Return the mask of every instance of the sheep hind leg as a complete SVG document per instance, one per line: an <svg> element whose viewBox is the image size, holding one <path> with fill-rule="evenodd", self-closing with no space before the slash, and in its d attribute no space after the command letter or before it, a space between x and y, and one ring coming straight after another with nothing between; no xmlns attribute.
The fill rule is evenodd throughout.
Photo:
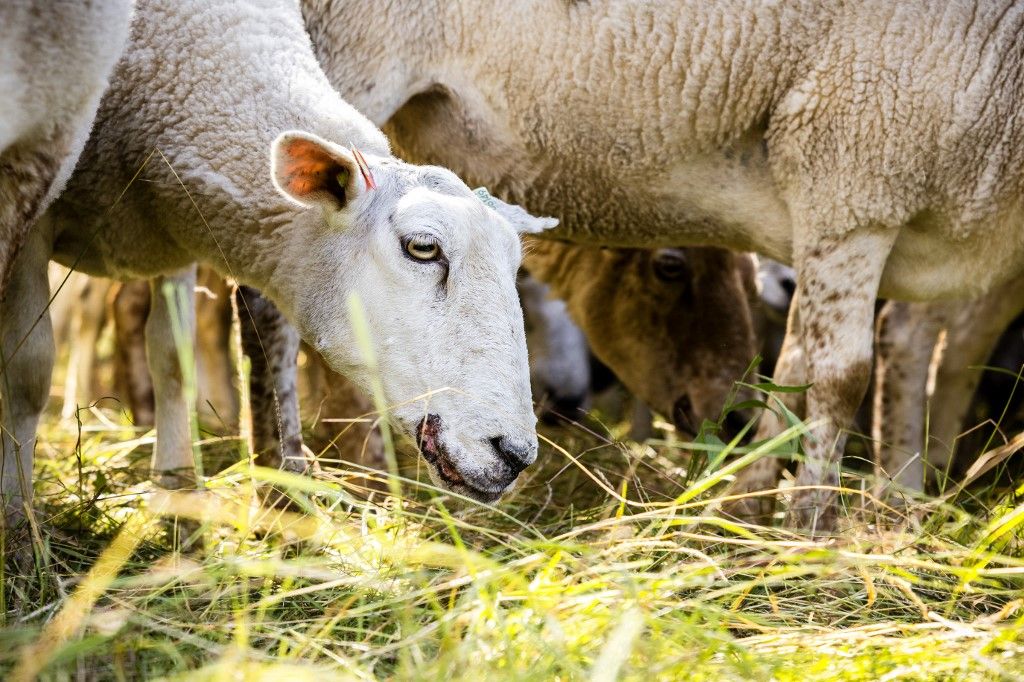
<svg viewBox="0 0 1024 682"><path fill-rule="evenodd" d="M781 458L770 455L757 460L739 472L726 494L742 496L723 505L723 512L735 518L763 525L770 523L775 511L776 499L774 495L760 494L777 486L784 462ZM775 384L783 386L802 385L806 378L806 368L797 301L795 296L790 306L787 325L788 331L777 360L773 380ZM785 429L786 425L780 412L765 410L758 424L755 441L763 441L776 435ZM782 393L778 397L785 407L796 415L803 415L805 407L804 393Z"/></svg>
<svg viewBox="0 0 1024 682"><path fill-rule="evenodd" d="M979 367L987 363L1006 328L1024 308L1024 277L1015 279L977 299L959 305L955 315L951 315L943 354L937 368L926 454L925 482L937 483L939 488L944 488L956 446L956 441L964 426L972 399L977 389L982 373Z"/></svg>
<svg viewBox="0 0 1024 682"><path fill-rule="evenodd" d="M949 310L947 304L889 301L878 315L876 338L875 381L873 400L872 433L876 483L875 495L890 504L902 505L899 489L922 492L924 483L923 438L925 423L925 405L928 377L938 336L945 325Z"/></svg>
<svg viewBox="0 0 1024 682"><path fill-rule="evenodd" d="M18 524L30 510L32 495L32 466L38 423L49 394L55 354L51 321L47 309L49 295L47 268L50 252L46 229L40 224L30 234L13 265L7 291L8 295L0 306L0 335L2 370L0 389L2 393L2 462L0 486L3 497L3 527L11 527Z"/></svg>
<svg viewBox="0 0 1024 682"><path fill-rule="evenodd" d="M807 416L813 430L803 439L805 458L799 469L786 520L786 525L806 531L812 535L833 533L838 523L837 504L840 462L846 439L846 430L866 392L872 367L874 308L882 273L896 235L896 230L863 228L853 231L806 249L798 248L796 256L799 298L798 303L809 386L807 393Z"/></svg>
<svg viewBox="0 0 1024 682"><path fill-rule="evenodd" d="M191 388L186 383L190 374L194 376L194 352L188 348L179 348L179 342L194 347L195 331L195 309L194 304L195 270L194 265L171 276L157 277L151 283L151 307L146 326L146 352L154 389L157 441L153 452L152 471L155 482L162 487L169 489L194 488L196 483L196 462L193 449L192 422L194 407L194 384ZM190 362L192 367L184 367L182 362Z"/></svg>

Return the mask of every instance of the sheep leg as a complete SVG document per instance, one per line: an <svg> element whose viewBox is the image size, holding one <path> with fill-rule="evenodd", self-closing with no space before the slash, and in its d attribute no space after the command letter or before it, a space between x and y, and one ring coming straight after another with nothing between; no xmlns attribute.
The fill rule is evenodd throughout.
<svg viewBox="0 0 1024 682"><path fill-rule="evenodd" d="M219 275L201 270L197 298L197 334L198 344L197 355L198 377L197 394L201 421L217 424L229 431L237 431L239 406L238 394L235 380L237 373L230 350L232 318L231 290Z"/></svg>
<svg viewBox="0 0 1024 682"><path fill-rule="evenodd" d="M937 338L946 322L948 306L939 304L913 303L889 301L879 313L876 338L875 381L873 403L872 431L876 478L882 488L876 494L889 497L894 492L887 482L892 480L899 488L921 491L924 479L923 448L923 434L925 426L925 407L923 398L926 394L929 373Z"/></svg>
<svg viewBox="0 0 1024 682"><path fill-rule="evenodd" d="M74 416L80 404L85 404L92 398L101 395L93 390L96 383L95 373L97 344L106 320L105 300L109 285L109 281L90 278L81 292L72 326L72 336L75 342L71 344L64 399L61 414L62 418L69 418Z"/></svg>
<svg viewBox="0 0 1024 682"><path fill-rule="evenodd" d="M955 442L961 431L982 373L974 367L986 364L1006 328L1024 308L1024 278L1017 278L975 300L958 304L944 304L957 310L950 317L945 349L937 370L931 413L926 472L928 479L941 481L955 452ZM924 439L923 430L919 438Z"/></svg>
<svg viewBox="0 0 1024 682"><path fill-rule="evenodd" d="M250 398L252 421L253 449L257 454L256 460L259 464L296 472L304 472L308 463L303 453L297 393L297 358L299 346L299 335L274 305L256 290L240 285L235 294L240 323L243 352L250 358Z"/></svg>
<svg viewBox="0 0 1024 682"><path fill-rule="evenodd" d="M193 396L189 395L182 358L195 357L188 349L180 353L175 335L183 336L185 342L194 345L195 333L194 291L196 274L194 265L170 276L154 278L151 283L151 307L145 329L147 359L153 381L157 440L153 455L152 468L154 480L162 487L172 489L194 487L196 480L195 463L192 444L191 415ZM164 292L164 282L169 282L175 294L172 302ZM186 295L177 294L182 289Z"/></svg>
<svg viewBox="0 0 1024 682"><path fill-rule="evenodd" d="M150 284L144 280L136 280L121 284L112 304L116 339L115 373L119 392L126 396L135 424L141 426L153 426L155 419L154 389L146 358L146 338L145 329L150 310Z"/></svg>
<svg viewBox="0 0 1024 682"><path fill-rule="evenodd" d="M800 385L806 382L806 365L797 303L795 296L789 309L787 326L788 330L775 365L774 382L779 385ZM779 457L767 456L752 463L740 472L728 490L727 495L744 495L772 489L777 485L784 462ZM770 494L739 498L725 504L722 510L733 517L764 525L770 523L775 507L776 498ZM786 428L781 412L765 409L758 424L755 441L761 441L778 434ZM798 415L803 415L805 408L804 393L784 393L777 396L788 409Z"/></svg>
<svg viewBox="0 0 1024 682"><path fill-rule="evenodd" d="M4 527L10 527L26 514L32 498L32 463L38 422L49 394L55 352L52 326L47 310L49 295L47 268L50 252L47 230L37 223L13 263L5 297L0 308L0 343L2 347L2 380L0 386L2 393L2 464L0 486L3 497Z"/></svg>
<svg viewBox="0 0 1024 682"><path fill-rule="evenodd" d="M807 392L807 416L814 428L804 439L805 460L798 469L796 484L787 516L787 525L816 533L829 533L835 529L837 518L836 504L840 462L846 438L845 429L852 419L866 392L872 366L874 308L882 273L896 235L896 230L861 229L809 245L797 244L798 302L802 339L810 387Z"/></svg>

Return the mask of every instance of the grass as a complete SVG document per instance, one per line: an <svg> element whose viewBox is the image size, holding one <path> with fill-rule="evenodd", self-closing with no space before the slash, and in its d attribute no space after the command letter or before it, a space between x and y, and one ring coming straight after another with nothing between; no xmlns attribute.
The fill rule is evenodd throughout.
<svg viewBox="0 0 1024 682"><path fill-rule="evenodd" d="M1019 490L989 485L961 505L935 501L923 523L881 524L856 491L868 485L854 471L848 476L844 533L829 542L812 542L783 530L731 524L714 515L722 467L705 468L706 455L686 453L668 434L654 446L620 441L622 425L600 434L581 427L546 431L540 465L528 471L520 492L496 509L479 506L432 491L413 457L405 456L400 503L378 482L368 494L365 477L327 462L314 478L298 478L238 461L239 441L206 435L202 445L209 473L203 493L161 494L146 481L152 435L135 431L112 409L81 410L80 422L47 419L36 459L38 521L33 561L8 562L0 646L0 677L41 672L43 679L213 679L605 680L624 679L753 680L1024 679L1024 555L1019 529L1024 517ZM262 506L259 483L289 490L304 513Z"/></svg>

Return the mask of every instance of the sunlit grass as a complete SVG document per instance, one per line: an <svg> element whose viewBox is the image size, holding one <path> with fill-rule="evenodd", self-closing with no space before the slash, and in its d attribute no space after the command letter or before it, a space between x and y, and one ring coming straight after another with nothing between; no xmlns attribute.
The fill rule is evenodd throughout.
<svg viewBox="0 0 1024 682"><path fill-rule="evenodd" d="M0 676L27 662L54 679L466 679L625 679L754 680L1017 679L1024 677L1024 555L1019 529L1024 514L1018 492L991 486L975 494L970 515L954 504L942 504L922 523L879 526L864 497L848 493L844 532L835 540L814 543L786 531L727 523L714 514L724 459L711 469L695 466L669 435L655 446L616 442L577 427L548 431L539 466L530 469L519 492L496 509L473 505L419 484L416 459L403 455L402 504L378 489L368 493L365 476L325 461L313 479L264 470L237 460L237 441L203 434L208 477L204 493L158 493L146 480L152 436L132 430L114 408L81 411L81 422L47 419L36 463L40 531L34 559L4 576L8 609L0 636ZM263 507L259 483L290 491L297 504L289 510ZM87 573L101 555L118 563L111 574ZM853 474L845 480L850 490L871 489Z"/></svg>

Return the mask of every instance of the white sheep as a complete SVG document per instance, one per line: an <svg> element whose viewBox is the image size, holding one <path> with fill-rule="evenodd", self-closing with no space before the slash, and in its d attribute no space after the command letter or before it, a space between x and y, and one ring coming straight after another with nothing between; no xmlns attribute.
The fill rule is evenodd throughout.
<svg viewBox="0 0 1024 682"><path fill-rule="evenodd" d="M8 297L0 312L8 376L4 384L5 458L2 484L9 508L21 509L31 493L31 456L38 418L48 391L53 352L48 320L39 319L47 304L46 265L49 258L97 276L160 278L199 261L266 291L329 364L367 388L378 386L397 423L419 442L436 482L486 502L496 500L537 456L523 327L514 283L521 253L517 232L539 232L558 221L533 218L521 209L495 200L488 206L447 169L411 166L394 158L382 133L333 91L315 60L296 4L283 0L225 3L208 0L144 0L137 8L128 46L100 108L95 130L63 195L51 206L26 244L11 278L19 297ZM190 295L174 306L158 284L148 325L149 336L187 332ZM181 378L178 355L149 356L157 381L157 422ZM154 467L159 476L192 470L192 451L167 452L157 445ZM366 354L357 332L354 296L358 296L369 340Z"/></svg>
<svg viewBox="0 0 1024 682"><path fill-rule="evenodd" d="M63 188L85 143L109 75L124 46L134 0L101 0L85 3L68 0L5 0L0 6L0 136L0 293L7 281L12 263L34 220Z"/></svg>
<svg viewBox="0 0 1024 682"><path fill-rule="evenodd" d="M304 0L307 24L325 71L347 99L375 122L392 121L387 129L420 160L440 158L463 177L563 217L562 237L581 242L621 245L715 244L760 253L795 266L798 289L785 350L775 377L782 384L809 384L806 415L816 428L808 436L789 511L790 524L823 532L834 528L844 430L866 389L871 368L873 307L877 296L912 299L978 295L1024 270L1024 58L1020 36L1024 5L1003 0L824 3L801 0L700 3L685 1L531 2L503 12L480 0L435 6L422 0L396 0L367 11L356 3ZM734 491L755 494L775 485L752 467L741 474Z"/></svg>

